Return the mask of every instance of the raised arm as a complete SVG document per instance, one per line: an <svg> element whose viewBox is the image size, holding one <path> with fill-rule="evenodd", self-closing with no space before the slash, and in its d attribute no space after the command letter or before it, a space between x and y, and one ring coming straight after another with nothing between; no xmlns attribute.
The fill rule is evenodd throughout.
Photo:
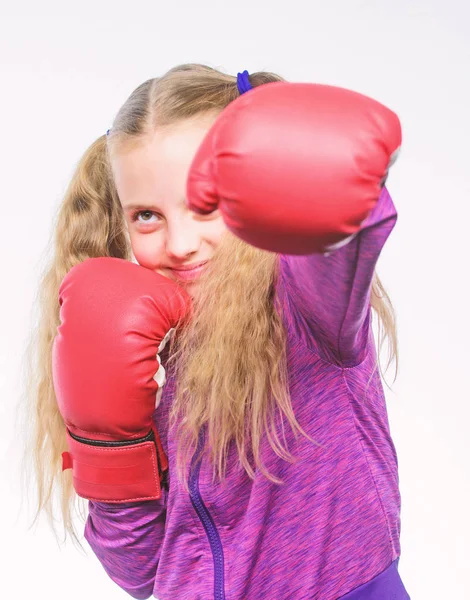
<svg viewBox="0 0 470 600"><path fill-rule="evenodd" d="M365 351L370 319L370 293L375 266L381 250L396 221L396 210L384 185L401 145L401 127L397 115L379 102L353 91L318 84L277 82L256 87L233 101L219 116L200 145L190 168L187 185L188 204L196 213L207 214L219 208L228 228L239 237L254 246L280 254L281 265L278 292L290 306L295 328L310 346L327 360L345 366L353 366L362 360Z"/></svg>
<svg viewBox="0 0 470 600"><path fill-rule="evenodd" d="M381 251L397 220L397 213L389 192L384 188L375 207L362 224L357 234L343 246L329 253L303 256L281 255L279 292L290 306L288 318L293 319L294 328L305 344L327 361L350 368L365 359L371 317L370 296L374 271Z"/></svg>

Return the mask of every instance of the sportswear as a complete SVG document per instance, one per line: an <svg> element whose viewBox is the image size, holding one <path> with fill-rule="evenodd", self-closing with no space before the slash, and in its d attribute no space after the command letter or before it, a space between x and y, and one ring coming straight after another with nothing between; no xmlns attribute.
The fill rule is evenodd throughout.
<svg viewBox="0 0 470 600"><path fill-rule="evenodd" d="M374 270L381 251L397 220L397 211L385 186L374 206L349 243L326 254L294 255L280 254L276 297L288 332L287 351L290 395L295 416L307 433L324 447L316 446L301 435L296 440L290 426L283 428L288 449L301 460L291 465L277 456L264 436L261 445L262 460L270 472L284 480L284 486L271 483L258 471L254 482L237 465L236 447L230 448L226 485L212 485L212 467L205 456L198 466L193 462L190 474L190 495L183 490L176 477L171 479L178 443L167 423L175 388L174 374L169 368L160 403L153 416L169 461L170 482L159 500L117 505L90 501L84 536L111 579L132 597L142 599L154 596L160 600L256 600L276 598L284 600L410 600L397 570L400 553L400 498L397 454L391 435L383 387L376 364L377 357L372 328L370 293Z"/></svg>

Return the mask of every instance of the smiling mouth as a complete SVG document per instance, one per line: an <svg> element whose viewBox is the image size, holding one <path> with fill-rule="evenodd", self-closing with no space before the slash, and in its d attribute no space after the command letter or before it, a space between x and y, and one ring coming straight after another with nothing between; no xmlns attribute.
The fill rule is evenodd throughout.
<svg viewBox="0 0 470 600"><path fill-rule="evenodd" d="M201 261L201 262L183 266L179 268L178 267L170 268L171 270L180 272L181 271L187 271L194 270L204 265L209 261L207 260L205 261Z"/></svg>
<svg viewBox="0 0 470 600"><path fill-rule="evenodd" d="M204 270L206 266L208 261L204 263L200 264L194 268L190 269L181 270L175 269L167 269L172 273L173 277L179 281L189 282L197 279L201 275Z"/></svg>

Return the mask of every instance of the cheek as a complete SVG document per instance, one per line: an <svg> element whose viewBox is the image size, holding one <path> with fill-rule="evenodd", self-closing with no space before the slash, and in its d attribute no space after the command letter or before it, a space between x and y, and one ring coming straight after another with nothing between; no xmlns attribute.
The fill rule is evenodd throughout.
<svg viewBox="0 0 470 600"><path fill-rule="evenodd" d="M160 240L153 235L134 235L130 234L130 240L133 254L139 265L143 266L152 270L157 270L163 261L163 248Z"/></svg>
<svg viewBox="0 0 470 600"><path fill-rule="evenodd" d="M225 235L228 231L228 229L222 217L220 217L213 221L208 229L206 233L206 239L213 247L217 247L220 243Z"/></svg>

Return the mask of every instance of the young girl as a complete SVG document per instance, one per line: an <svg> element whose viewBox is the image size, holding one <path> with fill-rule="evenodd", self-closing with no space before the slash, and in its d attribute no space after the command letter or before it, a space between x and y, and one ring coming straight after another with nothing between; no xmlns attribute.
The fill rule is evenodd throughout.
<svg viewBox="0 0 470 600"><path fill-rule="evenodd" d="M35 420L34 449L39 486L39 510L51 511L52 483L61 484L64 527L75 537L70 509L78 495L89 500L84 535L111 579L134 598L168 600L256 600L267 598L302 600L409 600L399 574L400 500L397 457L390 431L372 325L372 308L391 341L392 356L397 356L394 311L374 268L398 213L384 184L402 137L395 113L362 95L326 86L287 83L274 73L243 73L234 78L206 66L188 64L139 85L119 111L110 130L91 145L80 162L59 212L54 259L42 282L42 313L38 342L38 369L31 413Z"/></svg>

